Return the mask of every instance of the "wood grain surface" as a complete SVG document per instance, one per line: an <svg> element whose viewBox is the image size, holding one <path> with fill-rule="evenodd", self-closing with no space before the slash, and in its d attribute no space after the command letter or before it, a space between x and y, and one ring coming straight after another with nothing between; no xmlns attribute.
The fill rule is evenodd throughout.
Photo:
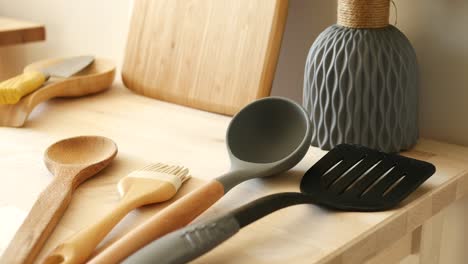
<svg viewBox="0 0 468 264"><path fill-rule="evenodd" d="M67 211L41 253L41 257L72 234L96 221L118 202L117 181L131 171L145 164L158 161L171 164L178 164L188 167L194 177L208 181L224 173L229 167L229 160L225 147L224 134L231 118L139 96L123 88L122 84L116 84L108 91L94 96L70 99L53 99L33 113L25 127L20 129L0 128L0 165L3 177L0 187L0 206L14 206L28 211L37 196L53 178L42 163L43 152L49 144L61 138L85 134L103 135L114 140L119 145L119 157L98 176L83 183L76 191ZM248 226L218 248L198 259L193 263L318 263L341 264L370 262L374 259L399 260L409 254L419 261L419 257L427 258L427 250L433 249L436 241L431 240L421 241L428 237L436 238L440 233L440 220L431 218L468 193L468 148L422 139L413 150L404 154L434 163L438 169L435 175L397 208L386 212L370 213L336 212L310 205L300 205L281 210ZM291 171L271 178L250 180L236 187L195 221L214 217L267 194L284 191L299 191L299 182L305 171L326 152L311 147L305 158ZM124 219L101 245L100 250L161 209L167 203L138 209ZM200 180L192 179L180 190L182 195L200 185Z"/></svg>
<svg viewBox="0 0 468 264"><path fill-rule="evenodd" d="M124 82L128 88L143 95L214 112L231 115L248 103L257 98L268 96L270 92L286 20L288 0L236 0L211 0L197 1L175 0L140 0L134 2L133 14L130 26L122 74Z"/></svg>
<svg viewBox="0 0 468 264"><path fill-rule="evenodd" d="M5 45L20 44L34 41L38 41L45 40L45 26L40 24L3 17L0 16L0 46Z"/></svg>

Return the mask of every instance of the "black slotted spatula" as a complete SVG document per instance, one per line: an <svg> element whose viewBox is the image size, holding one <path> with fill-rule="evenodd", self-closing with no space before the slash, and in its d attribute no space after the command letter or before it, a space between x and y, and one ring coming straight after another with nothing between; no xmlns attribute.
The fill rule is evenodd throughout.
<svg viewBox="0 0 468 264"><path fill-rule="evenodd" d="M209 251L239 231L239 229L273 212L286 207L299 204L315 204L339 210L354 211L379 211L389 209L395 206L415 190L435 172L435 167L430 163L394 154L389 154L370 149L362 146L342 144L331 150L307 171L301 181L300 187L301 193L291 192L273 194L253 201L221 217L202 223L191 225L162 237L143 248L127 259L126 263L185 263Z"/></svg>

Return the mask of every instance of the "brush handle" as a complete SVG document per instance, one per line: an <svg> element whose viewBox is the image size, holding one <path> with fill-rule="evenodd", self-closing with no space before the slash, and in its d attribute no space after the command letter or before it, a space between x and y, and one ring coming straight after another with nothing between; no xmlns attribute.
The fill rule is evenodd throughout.
<svg viewBox="0 0 468 264"><path fill-rule="evenodd" d="M224 188L222 184L215 180L213 180L194 191L186 195L167 207L127 234L111 245L93 259L87 263L103 264L110 263L117 263L152 241L162 236L185 226L219 200L224 194Z"/></svg>
<svg viewBox="0 0 468 264"><path fill-rule="evenodd" d="M231 215L229 214L220 218L207 222L189 226L171 233L157 240L146 246L122 262L125 263L146 263L173 264L181 264L186 263L200 256L214 248L232 236L239 231L240 227L238 221Z"/></svg>
<svg viewBox="0 0 468 264"><path fill-rule="evenodd" d="M62 259L61 264L75 264L84 263L91 255L96 247L102 240L112 229L116 224L132 210L138 206L134 203L122 200L114 209L98 222L88 228L84 229L62 244L58 246L48 255L43 264L56 264L58 259Z"/></svg>
<svg viewBox="0 0 468 264"><path fill-rule="evenodd" d="M57 224L59 220L64 213L71 199L72 189L72 182L63 178L65 177L56 177L52 182L40 195L33 206L24 222L22 224L0 260L0 263L17 264L28 264L33 262Z"/></svg>

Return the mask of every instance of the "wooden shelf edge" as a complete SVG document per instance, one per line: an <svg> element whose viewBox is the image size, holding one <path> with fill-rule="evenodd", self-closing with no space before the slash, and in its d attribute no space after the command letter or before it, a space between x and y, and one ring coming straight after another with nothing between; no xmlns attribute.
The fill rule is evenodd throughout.
<svg viewBox="0 0 468 264"><path fill-rule="evenodd" d="M46 36L45 25L13 19L0 16L0 46L10 45L21 44L32 42L45 40Z"/></svg>

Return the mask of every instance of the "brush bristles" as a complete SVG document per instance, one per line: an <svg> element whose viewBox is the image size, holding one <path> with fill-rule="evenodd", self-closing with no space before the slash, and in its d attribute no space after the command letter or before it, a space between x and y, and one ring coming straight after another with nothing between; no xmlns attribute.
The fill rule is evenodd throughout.
<svg viewBox="0 0 468 264"><path fill-rule="evenodd" d="M188 168L182 167L184 166L169 165L162 163L154 163L156 164L151 164L144 167L139 170L142 171L148 171L159 172L174 175L178 177L181 181L183 183L190 178L189 172Z"/></svg>

